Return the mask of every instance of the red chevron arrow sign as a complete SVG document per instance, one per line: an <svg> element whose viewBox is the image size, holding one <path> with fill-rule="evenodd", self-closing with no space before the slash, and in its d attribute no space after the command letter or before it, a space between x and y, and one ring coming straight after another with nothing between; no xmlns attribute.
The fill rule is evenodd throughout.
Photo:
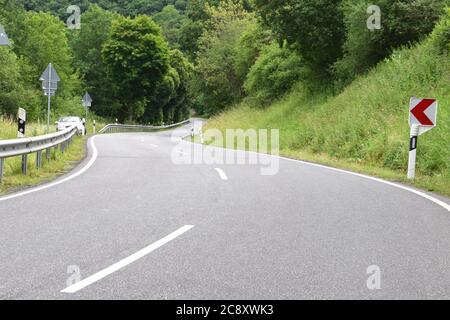
<svg viewBox="0 0 450 320"><path fill-rule="evenodd" d="M416 125L421 127L421 134L431 129L436 126L436 120L438 103L436 99L431 99L411 98L410 105L410 117L409 122L411 127Z"/></svg>

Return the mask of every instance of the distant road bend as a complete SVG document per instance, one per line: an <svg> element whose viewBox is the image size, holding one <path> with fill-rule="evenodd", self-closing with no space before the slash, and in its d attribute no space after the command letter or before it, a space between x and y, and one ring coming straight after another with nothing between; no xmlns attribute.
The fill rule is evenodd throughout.
<svg viewBox="0 0 450 320"><path fill-rule="evenodd" d="M324 299L450 299L450 224L449 199L426 194L419 194L385 183L346 172L280 158L278 175L262 176L258 165L175 165L171 159L174 148L182 142L172 136L182 137L189 134L192 124L175 130L151 133L101 134L90 140L90 156L71 174L49 185L0 199L0 299ZM378 266L380 288L368 289L368 266ZM235 151L237 157L246 156L244 152Z"/></svg>

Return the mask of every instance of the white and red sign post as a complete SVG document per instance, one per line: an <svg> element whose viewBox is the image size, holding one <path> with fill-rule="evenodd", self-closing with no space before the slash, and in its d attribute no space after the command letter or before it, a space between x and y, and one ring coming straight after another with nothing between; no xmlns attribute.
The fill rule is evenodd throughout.
<svg viewBox="0 0 450 320"><path fill-rule="evenodd" d="M411 98L409 107L410 113L409 122L411 130L410 137L410 146L408 168L408 179L415 179L415 174L416 160L418 136L419 136L435 127L437 122L437 115L438 101L435 99L431 99Z"/></svg>

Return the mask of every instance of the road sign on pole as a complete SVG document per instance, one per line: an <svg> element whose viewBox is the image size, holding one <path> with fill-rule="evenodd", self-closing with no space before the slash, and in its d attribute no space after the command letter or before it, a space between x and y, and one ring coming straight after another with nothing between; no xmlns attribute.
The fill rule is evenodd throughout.
<svg viewBox="0 0 450 320"><path fill-rule="evenodd" d="M92 98L90 97L89 93L86 93L84 96L82 102L83 100L83 106L87 108L87 107L91 107L92 102Z"/></svg>
<svg viewBox="0 0 450 320"><path fill-rule="evenodd" d="M438 103L436 99L431 99L411 98L410 103L410 120L409 118L410 128L417 124L419 127L419 136L426 132L432 129L436 126L437 120L437 113Z"/></svg>
<svg viewBox="0 0 450 320"><path fill-rule="evenodd" d="M9 38L8 37L3 26L1 24L0 26L0 46L9 46L10 44Z"/></svg>
<svg viewBox="0 0 450 320"><path fill-rule="evenodd" d="M60 78L52 65L52 63L51 62L41 76L40 79L43 83L42 87L44 91L44 93L48 98L48 107L47 128L47 132L51 131L50 130L50 114L51 100L51 96L54 96L58 87L58 83L60 80Z"/></svg>
<svg viewBox="0 0 450 320"><path fill-rule="evenodd" d="M26 110L22 108L19 108L18 113L18 137L21 138L25 137L26 129Z"/></svg>
<svg viewBox="0 0 450 320"><path fill-rule="evenodd" d="M88 119L88 108L91 107L92 103L92 99L89 94L87 91L82 100L83 104L84 105L86 114L85 123L87 123ZM85 129L85 135L87 130ZM85 127L86 128L86 124Z"/></svg>
<svg viewBox="0 0 450 320"><path fill-rule="evenodd" d="M414 179L415 177L416 158L417 152L418 137L424 133L434 128L437 123L437 115L438 101L435 99L431 99L411 98L409 107L410 113L409 122L411 131L410 132L410 145L408 167L408 173L407 175L408 179Z"/></svg>

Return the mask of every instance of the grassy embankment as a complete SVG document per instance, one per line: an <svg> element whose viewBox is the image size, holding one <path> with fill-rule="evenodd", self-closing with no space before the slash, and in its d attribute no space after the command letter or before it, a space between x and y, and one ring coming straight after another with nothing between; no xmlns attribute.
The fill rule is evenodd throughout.
<svg viewBox="0 0 450 320"><path fill-rule="evenodd" d="M410 97L424 97L439 99L438 124L436 128L420 137L418 143L417 178L412 182L415 186L450 196L450 60L448 56L439 55L431 44L427 41L420 45L396 51L391 58L379 64L366 75L360 77L338 95L324 93L316 94L309 93L299 85L283 99L264 109L253 108L244 102L213 118L208 122L205 128L217 128L224 132L228 128L280 128L280 153L285 156L333 166L384 178L389 180L412 183L406 179L409 145L408 105Z"/></svg>
<svg viewBox="0 0 450 320"><path fill-rule="evenodd" d="M64 154L59 151L53 151L51 161L47 163L44 152L43 157L43 165L40 169L36 169L36 155L32 154L28 156L28 173L25 177L21 172L21 157L14 157L5 159L4 175L2 183L0 185L0 195L22 188L39 184L53 179L58 176L67 172L73 168L85 155L85 137L77 136L71 145ZM17 122L6 119L0 117L0 139L13 139L17 137ZM46 125L39 123L27 123L27 136L35 136L45 134L46 129ZM92 133L92 124L88 123L88 133ZM97 124L97 129L103 128L103 124ZM53 124L51 127L52 132L56 131Z"/></svg>

